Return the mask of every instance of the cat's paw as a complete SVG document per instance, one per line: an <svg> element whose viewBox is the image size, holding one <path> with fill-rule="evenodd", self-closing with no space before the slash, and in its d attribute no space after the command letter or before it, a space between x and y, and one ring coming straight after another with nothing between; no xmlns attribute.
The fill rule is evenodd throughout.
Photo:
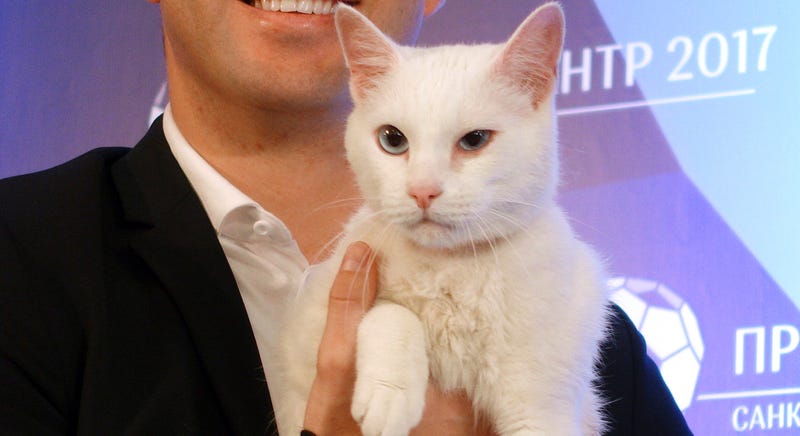
<svg viewBox="0 0 800 436"><path fill-rule="evenodd" d="M418 424L422 416L428 380L428 365L423 328L418 318L405 307L387 303L377 305L366 314L359 327L356 360L357 374L351 411L354 418L360 425L364 436L384 436L405 435Z"/></svg>
<svg viewBox="0 0 800 436"><path fill-rule="evenodd" d="M410 430L418 424L421 419L424 406L424 394L426 386L407 386L385 381L359 379L356 384L351 411L354 418L360 424L362 432L365 436L406 436Z"/></svg>

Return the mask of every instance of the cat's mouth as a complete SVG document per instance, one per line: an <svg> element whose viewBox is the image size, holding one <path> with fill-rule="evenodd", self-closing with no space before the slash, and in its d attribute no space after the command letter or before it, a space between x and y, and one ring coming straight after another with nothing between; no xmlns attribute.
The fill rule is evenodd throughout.
<svg viewBox="0 0 800 436"><path fill-rule="evenodd" d="M339 2L353 6L359 5L360 1L352 0L239 0L256 8L274 12L296 13L320 15L328 15L333 14L335 7Z"/></svg>
<svg viewBox="0 0 800 436"><path fill-rule="evenodd" d="M441 221L431 217L426 213L414 226L418 228L433 229L444 230L448 230L454 228L451 224Z"/></svg>

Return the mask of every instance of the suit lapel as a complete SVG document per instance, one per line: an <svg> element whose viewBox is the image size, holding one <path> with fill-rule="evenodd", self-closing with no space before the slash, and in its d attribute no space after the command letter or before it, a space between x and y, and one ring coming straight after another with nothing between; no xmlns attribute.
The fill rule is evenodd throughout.
<svg viewBox="0 0 800 436"><path fill-rule="evenodd" d="M125 220L140 227L131 240L132 247L154 271L174 300L182 315L231 427L236 434L263 434L269 431L272 409L255 341L243 303L229 266L212 227L201 204L168 148L159 118L143 140L113 168L114 179L123 201Z"/></svg>

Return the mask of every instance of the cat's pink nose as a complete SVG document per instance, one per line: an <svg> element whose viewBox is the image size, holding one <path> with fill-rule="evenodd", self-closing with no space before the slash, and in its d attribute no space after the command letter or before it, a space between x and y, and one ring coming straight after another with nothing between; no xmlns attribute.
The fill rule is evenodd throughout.
<svg viewBox="0 0 800 436"><path fill-rule="evenodd" d="M435 198L436 198L443 193L440 187L436 185L423 185L409 188L408 193L410 197L414 198L419 208L423 209L427 209Z"/></svg>

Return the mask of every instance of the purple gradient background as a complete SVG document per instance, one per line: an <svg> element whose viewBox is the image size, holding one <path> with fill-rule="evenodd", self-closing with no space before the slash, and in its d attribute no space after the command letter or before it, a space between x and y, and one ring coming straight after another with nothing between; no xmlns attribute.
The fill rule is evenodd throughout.
<svg viewBox="0 0 800 436"><path fill-rule="evenodd" d="M800 326L798 310L684 174L649 108L562 117L559 122L563 175L561 199L580 235L606 255L613 275L640 277L663 282L687 301L697 315L706 350L695 394L778 388L799 385L800 363L797 354L785 356L781 373L734 375L735 330L739 327L785 324ZM50 167L98 146L132 146L145 131L151 106L165 78L158 8L145 2L103 2L88 0L78 3L36 1L4 5L0 13L0 178ZM503 41L539 1L450 0L444 9L427 21L419 43ZM568 19L566 48L575 50L614 42L593 1L563 0ZM684 412L696 434L731 434L731 410L757 400L696 401ZM574 92L557 98L560 109L606 103L608 93ZM637 86L614 89L614 102L643 99ZM765 403L797 402L797 394L761 401Z"/></svg>

